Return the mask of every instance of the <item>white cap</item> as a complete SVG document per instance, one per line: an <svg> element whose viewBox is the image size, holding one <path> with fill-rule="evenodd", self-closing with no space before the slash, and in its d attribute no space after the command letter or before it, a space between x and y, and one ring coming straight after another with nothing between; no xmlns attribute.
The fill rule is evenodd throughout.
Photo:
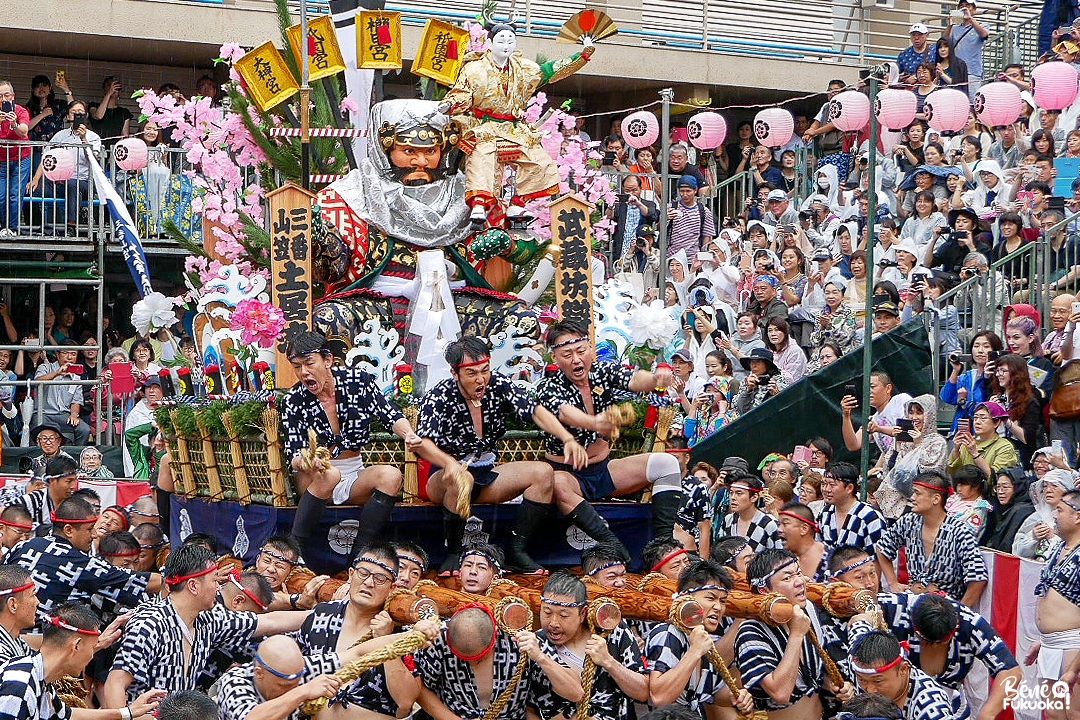
<svg viewBox="0 0 1080 720"><path fill-rule="evenodd" d="M780 201L788 199L787 193L781 189L774 189L769 192L767 199L769 201L773 201L775 200Z"/></svg>
<svg viewBox="0 0 1080 720"><path fill-rule="evenodd" d="M924 23L919 22L912 25L909 31L909 34L913 33L928 34L929 30L928 26Z"/></svg>

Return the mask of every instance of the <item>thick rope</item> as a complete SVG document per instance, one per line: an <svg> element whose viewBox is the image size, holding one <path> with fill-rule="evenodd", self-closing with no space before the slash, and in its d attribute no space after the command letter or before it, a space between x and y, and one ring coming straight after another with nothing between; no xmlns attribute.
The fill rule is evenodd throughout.
<svg viewBox="0 0 1080 720"><path fill-rule="evenodd" d="M503 711L514 693L524 674L529 659L527 654L522 652L519 658L515 672L510 682L497 697L483 716L483 720L495 720ZM510 604L522 604L521 599L513 596L509 596L500 600L495 609L494 613L498 627L505 632L512 635L514 630L506 626L503 620L503 612ZM528 612L528 627L532 626L534 617L532 609L525 605Z"/></svg>
<svg viewBox="0 0 1080 720"><path fill-rule="evenodd" d="M646 589L650 582L657 579L665 580L667 577L661 573L657 572L650 572L642 577L638 585L637 590L641 592L648 592Z"/></svg>
<svg viewBox="0 0 1080 720"><path fill-rule="evenodd" d="M421 631L414 629L381 649L367 653L342 667L335 675L345 685L357 680L363 673L377 666L415 652L424 646L428 640L427 636ZM329 698L324 697L306 702L301 709L304 714L313 716L327 707Z"/></svg>
<svg viewBox="0 0 1080 720"><path fill-rule="evenodd" d="M577 708L575 720L587 720L593 695L597 669L594 660L586 654L581 675L583 691L583 697ZM614 601L604 597L597 597L590 602L586 614L587 623L591 633L597 634L596 613L602 604L614 604ZM605 631L600 631L600 636L606 639L609 633Z"/></svg>
<svg viewBox="0 0 1080 720"><path fill-rule="evenodd" d="M808 635L817 652L823 661L829 678L838 689L845 684L846 679L836 662L828 654L821 644L812 626L809 630Z"/></svg>

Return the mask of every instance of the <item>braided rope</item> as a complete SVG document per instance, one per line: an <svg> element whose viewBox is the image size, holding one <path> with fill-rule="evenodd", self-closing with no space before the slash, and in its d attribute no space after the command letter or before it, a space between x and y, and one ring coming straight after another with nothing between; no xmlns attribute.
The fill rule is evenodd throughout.
<svg viewBox="0 0 1080 720"><path fill-rule="evenodd" d="M825 650L821 644L812 626L809 630L808 635L817 652L825 664L827 674L829 678L838 689L845 684L846 680L842 672L837 664Z"/></svg>
<svg viewBox="0 0 1080 720"><path fill-rule="evenodd" d="M577 708L575 720L586 720L589 716L589 711L594 690L597 667L594 660L586 654L581 675L583 691L583 697ZM596 614L601 606L605 604L615 604L611 599L604 597L596 597L589 603L586 613L587 624L591 633L597 634ZM601 630L600 636L606 639L609 633Z"/></svg>
<svg viewBox="0 0 1080 720"><path fill-rule="evenodd" d="M642 577L638 585L637 590L643 592L648 592L646 589L650 582L654 580L665 580L668 578L660 572L650 572Z"/></svg>
<svg viewBox="0 0 1080 720"><path fill-rule="evenodd" d="M65 704L72 708L87 708L87 702L88 692L80 679L69 675L65 675L55 682L53 684L59 698Z"/></svg>
<svg viewBox="0 0 1080 720"><path fill-rule="evenodd" d="M427 643L427 637L422 631L414 630L409 632L383 648L365 654L342 667L335 675L345 685L357 680L363 673L375 667L417 651ZM325 709L328 704L328 698L323 697L306 702L302 707L302 712L307 715L312 716Z"/></svg>

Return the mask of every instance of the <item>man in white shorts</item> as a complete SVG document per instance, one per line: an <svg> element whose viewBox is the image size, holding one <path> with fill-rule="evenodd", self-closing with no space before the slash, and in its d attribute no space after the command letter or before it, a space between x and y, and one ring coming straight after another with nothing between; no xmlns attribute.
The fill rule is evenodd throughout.
<svg viewBox="0 0 1080 720"><path fill-rule="evenodd" d="M370 442L370 422L375 419L403 439L411 449L422 442L401 413L377 386L373 376L356 368L335 367L325 336L312 332L301 332L292 338L287 349L287 355L299 380L286 395L282 416L286 451L300 496L292 532L303 548L316 530L327 503L363 505L359 520L359 528L350 556L379 536L389 518L402 485L402 473L395 467L384 465L364 467L359 450ZM319 445L330 450L330 461L309 457L309 429L314 429Z"/></svg>

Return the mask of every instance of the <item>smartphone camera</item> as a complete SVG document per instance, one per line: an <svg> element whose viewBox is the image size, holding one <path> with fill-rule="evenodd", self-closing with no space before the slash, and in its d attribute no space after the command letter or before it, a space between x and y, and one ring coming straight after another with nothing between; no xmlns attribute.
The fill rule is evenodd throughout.
<svg viewBox="0 0 1080 720"><path fill-rule="evenodd" d="M615 151L605 151L603 156L602 163L605 166L613 166L615 163L616 154Z"/></svg>
<svg viewBox="0 0 1080 720"><path fill-rule="evenodd" d="M988 360L992 361L996 361L1004 354L1002 351L994 350L990 350L987 354Z"/></svg>

